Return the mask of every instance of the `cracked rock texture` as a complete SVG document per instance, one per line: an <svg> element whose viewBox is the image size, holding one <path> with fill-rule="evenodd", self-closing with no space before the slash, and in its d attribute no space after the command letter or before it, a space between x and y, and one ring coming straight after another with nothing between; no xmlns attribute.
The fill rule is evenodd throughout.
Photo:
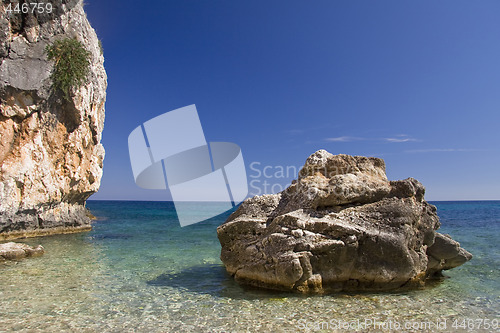
<svg viewBox="0 0 500 333"><path fill-rule="evenodd" d="M310 156L293 184L279 194L258 196L245 200L240 206L217 231L222 248L221 257L227 271L240 283L263 288L311 293L357 290L389 290L399 288L411 288L423 286L428 278L440 275L441 271L459 266L473 257L450 237L436 232L440 225L435 207L424 200L425 189L422 184L413 178L397 181L390 181L386 178L384 161L378 158L343 155L333 155L324 150L320 150Z"/></svg>
<svg viewBox="0 0 500 333"><path fill-rule="evenodd" d="M53 13L8 13L6 9L7 3L3 1L0 10L0 234L1 239L41 235L86 230L90 228L90 214L85 207L85 200L99 189L104 156L104 149L100 142L104 123L104 108L106 93L107 79L103 64L104 60L95 32L88 22L81 1L52 0ZM54 91L50 77L54 62L48 61L44 48L56 40L66 38L77 38L91 54L89 82L75 91L70 101L66 100L60 91ZM30 3L22 1L12 1L13 7L17 3Z"/></svg>

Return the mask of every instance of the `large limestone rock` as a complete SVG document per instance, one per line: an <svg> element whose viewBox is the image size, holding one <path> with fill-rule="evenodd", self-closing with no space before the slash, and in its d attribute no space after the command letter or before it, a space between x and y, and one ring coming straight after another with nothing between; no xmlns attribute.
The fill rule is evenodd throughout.
<svg viewBox="0 0 500 333"><path fill-rule="evenodd" d="M85 207L85 200L99 188L102 172L104 149L100 142L104 123L104 108L107 79L103 64L104 60L96 34L87 20L81 1L51 1L54 9L51 14L27 13L7 13L5 2L0 7L0 229L0 239L84 230L91 228L89 214ZM52 83L50 76L54 63L46 58L45 47L56 39L77 38L91 54L91 65L88 83L78 89L69 101L63 98L62 94L51 88Z"/></svg>
<svg viewBox="0 0 500 333"><path fill-rule="evenodd" d="M299 174L298 180L280 194L257 196L246 200L240 206L217 231L222 248L221 258L230 274L240 283L264 288L305 292L317 292L351 290L388 290L403 287L422 286L430 276L439 275L442 270L460 266L473 256L448 236L436 232L440 225L435 207L424 200L424 187L414 178L398 181L388 181L385 172L385 164L382 159L343 155L336 155L320 150L309 157Z"/></svg>

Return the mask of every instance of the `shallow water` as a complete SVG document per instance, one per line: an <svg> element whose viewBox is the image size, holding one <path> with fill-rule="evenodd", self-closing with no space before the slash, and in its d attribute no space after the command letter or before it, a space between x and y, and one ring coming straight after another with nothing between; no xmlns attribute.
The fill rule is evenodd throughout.
<svg viewBox="0 0 500 333"><path fill-rule="evenodd" d="M322 296L304 296L242 288L227 275L219 259L220 246L216 236L216 227L226 219L226 214L196 225L180 228L172 203L89 201L88 206L98 218L91 232L21 240L32 245L42 244L46 250L45 256L3 264L0 268L0 331L17 331L186 332L248 332L262 331L288 332L383 331L387 330L443 332L468 331L500 331L483 325L497 323L500 318L499 248L500 226L500 202L435 202L442 223L441 232L449 233L474 255L473 260L460 267L445 273L451 278L423 290L393 293L338 294ZM453 323L466 326L453 327Z"/></svg>

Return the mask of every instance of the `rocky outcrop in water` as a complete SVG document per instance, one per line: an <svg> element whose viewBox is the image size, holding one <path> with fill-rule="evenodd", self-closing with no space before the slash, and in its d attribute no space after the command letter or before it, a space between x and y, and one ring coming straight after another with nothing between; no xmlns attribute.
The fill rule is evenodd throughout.
<svg viewBox="0 0 500 333"><path fill-rule="evenodd" d="M104 123L104 106L106 93L107 79L103 64L104 60L97 36L87 19L81 1L51 1L53 10L49 13L29 12L25 14L8 12L7 2L3 2L0 8L0 179L0 239L85 230L90 229L90 215L85 206L85 200L99 189L104 155L104 149L100 142ZM87 83L76 90L69 100L52 87L51 73L55 63L47 59L46 46L65 38L77 38L90 53L90 72ZM20 0L20 5L30 2Z"/></svg>
<svg viewBox="0 0 500 333"><path fill-rule="evenodd" d="M448 236L436 232L440 225L435 207L424 200L425 188L414 178L391 182L386 178L384 161L378 158L342 155L334 155L321 149L309 157L292 185L279 194L257 196L246 200L217 230L222 249L221 258L228 272L240 283L263 288L317 293L346 290L387 290L405 287L416 287L424 285L427 279L440 274L442 270L454 268L471 259L472 255Z"/></svg>
<svg viewBox="0 0 500 333"><path fill-rule="evenodd" d="M0 244L0 262L6 260L16 260L21 259L26 257L39 256L45 253L44 249L40 244L36 247L32 247L26 244L11 242L7 242L9 243Z"/></svg>

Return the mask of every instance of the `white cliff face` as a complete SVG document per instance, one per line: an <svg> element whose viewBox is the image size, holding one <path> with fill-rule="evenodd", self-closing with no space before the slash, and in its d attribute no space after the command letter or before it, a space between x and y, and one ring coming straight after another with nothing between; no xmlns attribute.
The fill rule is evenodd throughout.
<svg viewBox="0 0 500 333"><path fill-rule="evenodd" d="M52 14L8 14L4 3L0 9L0 227L0 239L52 233L85 230L90 227L89 214L84 207L86 199L99 189L104 155L104 149L100 142L104 123L104 108L106 93L107 79L103 64L104 60L96 34L87 19L81 1L54 1ZM53 90L50 75L54 64L46 58L45 47L62 38L77 38L91 54L89 82L76 90L70 101L64 99L61 93Z"/></svg>

